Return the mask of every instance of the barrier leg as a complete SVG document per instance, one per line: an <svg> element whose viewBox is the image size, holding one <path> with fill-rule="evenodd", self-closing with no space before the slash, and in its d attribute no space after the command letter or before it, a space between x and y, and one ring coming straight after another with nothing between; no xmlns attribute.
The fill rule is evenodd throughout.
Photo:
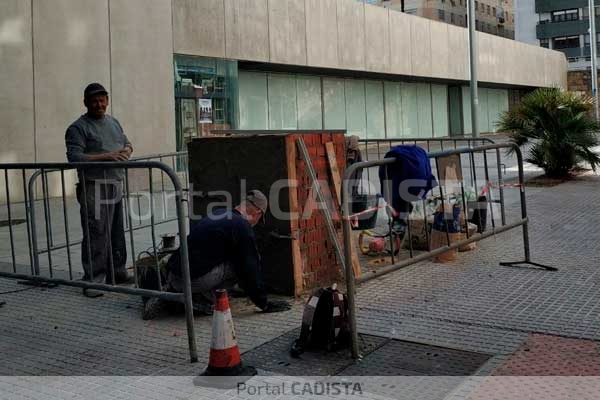
<svg viewBox="0 0 600 400"><path fill-rule="evenodd" d="M522 218L524 222L522 226L525 261L515 262L500 262L500 266L505 266L516 267L522 265L529 265L551 271L557 271L557 268L537 263L531 261L530 245L529 238L528 219L524 183L523 158L520 149L515 145L514 149L517 156L519 171L520 195Z"/></svg>
<svg viewBox="0 0 600 400"><path fill-rule="evenodd" d="M501 262L498 264L502 266L513 267L518 267L524 265L529 265L535 267L541 268L550 271L558 271L558 268L538 263L531 261L530 249L529 238L528 221L522 226L523 232L524 250L525 256L525 261L507 262Z"/></svg>

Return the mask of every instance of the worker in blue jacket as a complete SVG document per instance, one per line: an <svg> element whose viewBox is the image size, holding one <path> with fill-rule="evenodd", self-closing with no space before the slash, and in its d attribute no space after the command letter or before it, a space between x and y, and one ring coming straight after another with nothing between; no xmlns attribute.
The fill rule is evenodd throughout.
<svg viewBox="0 0 600 400"><path fill-rule="evenodd" d="M403 236L406 230L406 222L412 210L412 202L425 198L427 193L438 185L436 178L432 173L429 157L425 150L415 145L401 145L393 147L385 154L385 158L395 158L397 162L380 166L379 175L382 192L387 199L391 193L391 205L396 212L393 219L392 228L395 234ZM391 180L390 193L386 190Z"/></svg>
<svg viewBox="0 0 600 400"><path fill-rule="evenodd" d="M266 196L258 190L251 190L234 210L218 209L211 214L201 219L193 226L187 239L191 286L195 311L205 314L212 314L215 289L230 287L237 283L254 304L264 312L276 312L290 310L290 304L285 301L269 301L263 279L260 262L260 257L256 244L256 239L253 228L264 216L268 205ZM179 251L169 259L167 266L168 274L167 280L168 290L182 293L184 282L181 271ZM164 310L165 302L157 298L150 298L144 306L143 319L152 319Z"/></svg>

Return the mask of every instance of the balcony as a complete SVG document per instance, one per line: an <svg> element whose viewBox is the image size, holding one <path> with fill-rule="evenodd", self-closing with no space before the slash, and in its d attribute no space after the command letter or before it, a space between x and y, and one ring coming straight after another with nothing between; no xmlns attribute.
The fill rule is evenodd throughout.
<svg viewBox="0 0 600 400"><path fill-rule="evenodd" d="M590 55L590 48L591 47L588 46L584 47L569 48L561 49L554 49L557 51L563 52L568 59L574 58L589 57Z"/></svg>
<svg viewBox="0 0 600 400"><path fill-rule="evenodd" d="M546 13L558 10L563 10L577 8L581 8L588 7L588 0L535 0L535 9L536 13Z"/></svg>
<svg viewBox="0 0 600 400"><path fill-rule="evenodd" d="M557 22L545 21L541 21L536 27L536 34L538 39L549 39L555 37L559 37L584 34L587 34L589 26L589 19L581 19L581 20ZM600 18L596 19L597 24L600 23Z"/></svg>

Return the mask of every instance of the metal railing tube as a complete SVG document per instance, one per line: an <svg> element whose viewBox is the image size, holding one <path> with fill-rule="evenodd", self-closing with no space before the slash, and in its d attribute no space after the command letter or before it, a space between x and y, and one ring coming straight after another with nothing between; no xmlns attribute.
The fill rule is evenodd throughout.
<svg viewBox="0 0 600 400"><path fill-rule="evenodd" d="M92 162L70 163L12 163L0 165L5 170L35 170L28 182L28 189L29 199L27 199L29 219L31 224L31 240L33 275L29 275L0 272L0 277L4 277L28 280L35 282L45 282L105 291L137 295L148 297L157 297L167 300L183 302L185 306L186 321L188 337L190 358L192 362L197 362L198 358L195 338L191 284L189 269L187 238L187 227L183 205L185 198L183 194L184 189L178 176L168 165L155 161L122 161L118 162ZM35 220L35 192L34 187L36 178L46 170L52 170L59 171L90 168L94 168L155 169L161 170L171 179L175 193L176 207L180 240L180 257L181 267L184 283L183 293L173 293L142 289L137 287L133 288L116 286L100 283L62 279L54 277L50 278L40 276L39 255L37 239L37 230Z"/></svg>
<svg viewBox="0 0 600 400"><path fill-rule="evenodd" d="M393 265L389 265L363 275L355 280L356 283L363 283L370 280L395 271L422 261L424 261L443 253L486 238L512 229L519 226L525 226L526 222L522 220L498 228L493 232L489 232L473 235L468 239L452 242L453 244L444 246L395 264Z"/></svg>
<svg viewBox="0 0 600 400"><path fill-rule="evenodd" d="M352 246L348 243L346 239L352 236L350 221L349 217L350 213L350 208L351 190L350 186L351 180L347 178L353 175L351 174L358 169L358 164L354 164L349 167L345 174L346 178L342 183L342 213L343 219L342 223L344 240L345 240L344 251L345 255L344 262L347 295L348 301L349 317L351 328L351 346L352 358L359 358L358 337L356 326L355 287L355 280L352 262Z"/></svg>
<svg viewBox="0 0 600 400"><path fill-rule="evenodd" d="M531 261L527 211L524 184L523 158L519 147L513 143L498 144L492 143L486 145L445 150L429 153L428 157L435 160L437 168L438 158L454 155L468 154L472 156L476 152L485 152L489 150L495 150L508 149L516 152L519 171L519 179L521 210L521 220L495 228L490 232L485 232L476 234L459 241L451 242L448 237L448 245L427 252L409 259L381 268L373 272L363 274L359 279L355 278L351 261L352 251L351 240L353 240L350 208L351 196L350 185L352 181L351 177L359 171L373 167L388 165L396 162L395 158L387 158L382 160L366 161L350 165L346 170L342 184L342 221L346 262L344 264L349 309L352 353L353 358L359 358L356 306L356 285L416 263L430 259L436 256L497 234L522 226L525 257L525 262L501 262L500 265L513 266L520 264L528 264L548 270L556 270L556 268L536 263ZM463 177L461 184L463 203L466 203L465 198ZM444 202L443 191L440 191L442 200L442 206ZM463 204L465 213L468 209L467 204ZM448 227L446 223L446 232L448 235ZM424 227L427 231L427 223Z"/></svg>

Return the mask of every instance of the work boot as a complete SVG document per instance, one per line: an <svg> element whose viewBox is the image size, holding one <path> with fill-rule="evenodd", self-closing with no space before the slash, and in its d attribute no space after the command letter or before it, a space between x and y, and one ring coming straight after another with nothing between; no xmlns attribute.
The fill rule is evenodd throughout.
<svg viewBox="0 0 600 400"><path fill-rule="evenodd" d="M203 316L208 316L213 315L214 306L211 300L206 297L206 294L202 293L192 293L192 300L194 315Z"/></svg>
<svg viewBox="0 0 600 400"><path fill-rule="evenodd" d="M204 302L193 302L193 311L195 316L209 316L213 315L214 310L214 306L212 304Z"/></svg>
<svg viewBox="0 0 600 400"><path fill-rule="evenodd" d="M142 315L142 320L151 320L165 313L166 313L168 306L168 302L162 299L156 297L152 297L147 300L144 305Z"/></svg>

